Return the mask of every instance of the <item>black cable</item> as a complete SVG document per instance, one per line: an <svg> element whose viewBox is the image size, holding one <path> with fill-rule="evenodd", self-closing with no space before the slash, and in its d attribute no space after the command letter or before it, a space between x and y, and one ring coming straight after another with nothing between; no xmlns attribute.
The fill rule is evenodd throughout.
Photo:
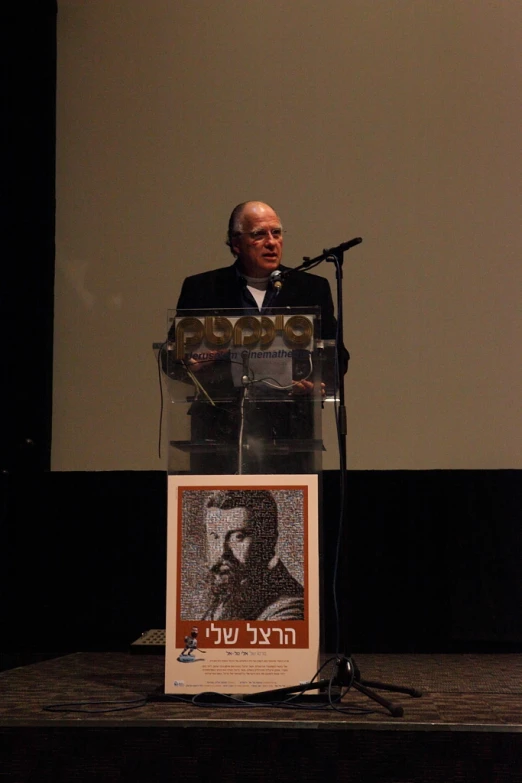
<svg viewBox="0 0 522 783"><path fill-rule="evenodd" d="M339 659L331 657L320 666L309 683L300 690L284 699L263 702L251 701L228 694L222 694L218 692L202 692L191 697L169 694L164 698L153 695L124 701L112 700L102 700L67 702L46 705L42 706L43 711L58 713L102 714L141 708L151 703L167 701L203 708L224 708L228 709L247 708L265 708L288 709L299 711L323 711L332 709L343 714L373 714L378 710L355 706L342 706L342 700L351 688L355 675L354 667L350 665L351 678L340 694L332 695L332 688L337 685L335 672L330 678L328 685L328 702L317 704L310 703L302 704L295 700L304 695L326 666ZM94 709L100 705L112 705L103 709ZM208 701L209 697L216 697L216 701Z"/></svg>
<svg viewBox="0 0 522 783"><path fill-rule="evenodd" d="M160 394L160 413L159 420L158 443L158 456L161 460L162 457L161 450L161 440L163 421L164 401L162 380L161 371L161 355L164 348L168 341L165 341L161 346L158 351L157 361L158 371L158 378Z"/></svg>
<svg viewBox="0 0 522 783"><path fill-rule="evenodd" d="M120 702L113 700L104 700L84 701L43 705L42 710L47 712L60 713L74 712L98 714L110 712L130 710L145 706L148 702L148 697L140 697L142 698ZM96 710L98 709L76 709L80 707L101 705L106 704L117 705L106 709Z"/></svg>

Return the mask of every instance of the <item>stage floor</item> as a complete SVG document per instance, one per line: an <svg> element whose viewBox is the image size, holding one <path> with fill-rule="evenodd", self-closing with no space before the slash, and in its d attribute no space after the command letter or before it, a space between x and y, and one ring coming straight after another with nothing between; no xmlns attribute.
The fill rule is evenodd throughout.
<svg viewBox="0 0 522 783"><path fill-rule="evenodd" d="M352 780L449 781L522 781L522 654L401 655L369 654L353 655L363 679L416 688L422 692L420 699L400 694L383 694L404 708L404 717L394 717L368 697L351 689L336 708L321 704L290 706L195 706L191 704L150 700L152 695L162 690L164 659L161 655L81 652L0 673L0 732L9 748L6 780L28 780L51 754L60 759L63 780L75 772L80 780L93 780L101 763L104 771L101 780L162 780L174 763L186 780L207 779L216 758L226 765L227 772L214 779L249 780L278 776L282 781L296 776L308 780L325 773ZM137 759L154 759L156 772L135 774ZM363 775L370 764L377 777ZM51 705L63 711L45 711Z"/></svg>
<svg viewBox="0 0 522 783"><path fill-rule="evenodd" d="M316 726L319 721L349 729L381 726L435 731L441 729L462 730L471 726L474 730L522 732L522 654L459 654L445 655L363 654L354 656L362 678L415 688L422 692L422 698L381 691L382 695L404 708L404 717L393 717L381 706L355 690L349 690L338 706L346 710L342 713L326 705L299 706L295 710L262 705L250 706L195 706L186 702L142 702L162 690L164 659L161 655L80 652L1 673L0 724L6 726L54 723L78 725L79 720L107 725L126 723L160 725L166 721L186 725L216 723L237 725L244 721L269 726L292 722L293 726ZM110 711L125 705L126 700L137 700L136 706L126 711ZM44 712L44 706L64 704L60 712ZM83 706L66 707L70 702L88 702ZM106 702L101 713L101 707L90 704L101 700ZM333 663L327 673L335 671Z"/></svg>

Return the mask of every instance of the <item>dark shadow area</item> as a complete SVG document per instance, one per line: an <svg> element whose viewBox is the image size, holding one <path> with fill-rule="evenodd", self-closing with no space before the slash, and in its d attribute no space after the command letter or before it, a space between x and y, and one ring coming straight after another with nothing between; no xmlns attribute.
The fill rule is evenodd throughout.
<svg viewBox="0 0 522 783"><path fill-rule="evenodd" d="M7 197L2 212L3 259L0 292L0 333L2 364L5 373L0 410L0 471L34 471L49 469L51 441L54 291L55 235L56 34L57 0L41 0L30 4L10 4L2 13L2 52L4 60L4 184Z"/></svg>
<svg viewBox="0 0 522 783"><path fill-rule="evenodd" d="M491 652L516 651L522 649L522 580L518 561L522 543L519 522L522 508L520 471L355 471L348 474L349 495L339 573L340 613L351 652ZM167 476L161 472L3 474L0 483L1 506L4 518L0 564L4 668L52 654L82 650L125 650L146 630L165 627ZM337 533L339 476L334 472L324 474L325 650L333 651L336 638L331 586Z"/></svg>

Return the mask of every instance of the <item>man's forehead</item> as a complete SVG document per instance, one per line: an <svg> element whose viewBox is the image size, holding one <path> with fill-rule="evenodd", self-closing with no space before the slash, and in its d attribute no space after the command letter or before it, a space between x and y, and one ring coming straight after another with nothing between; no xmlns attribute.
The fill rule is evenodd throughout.
<svg viewBox="0 0 522 783"><path fill-rule="evenodd" d="M276 212L269 206L260 202L252 202L246 206L241 215L242 221L253 224L270 223L275 223L280 224L280 219Z"/></svg>
<svg viewBox="0 0 522 783"><path fill-rule="evenodd" d="M227 509L211 508L206 510L206 525L226 526L232 528L239 528L244 527L248 520L249 516L248 510L244 507L239 507L237 508Z"/></svg>

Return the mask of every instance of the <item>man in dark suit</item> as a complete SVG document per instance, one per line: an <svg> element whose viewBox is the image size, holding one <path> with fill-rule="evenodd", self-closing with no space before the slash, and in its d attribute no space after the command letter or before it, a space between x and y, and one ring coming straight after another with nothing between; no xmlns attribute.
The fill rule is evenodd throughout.
<svg viewBox="0 0 522 783"><path fill-rule="evenodd" d="M177 305L178 311L199 308L238 308L250 313L269 312L270 308L319 306L321 310L321 338L333 340L336 336L336 324L333 303L329 283L325 278L305 272L295 272L288 276L280 289L274 287L270 275L278 270L287 271L287 267L281 265L283 245L283 231L281 222L275 211L263 202L251 201L240 204L233 210L229 220L227 243L236 260L233 265L188 277L184 281Z"/></svg>
<svg viewBox="0 0 522 783"><path fill-rule="evenodd" d="M288 268L281 265L283 246L283 230L281 220L271 206L259 201L247 201L235 207L229 219L227 243L236 261L232 265L188 277L184 281L177 305L178 315L205 309L231 309L252 315L269 314L280 308L303 308L319 307L321 314L320 336L324 339L336 339L336 322L330 286L325 278L305 272L292 272L285 277L281 286L275 284L272 274L278 271L285 272ZM302 441L313 438L312 406L304 397L311 394L314 385L303 372L299 378L295 376L290 394L295 402L290 406L283 402L283 391L274 394L274 403L248 406L249 431L253 442L261 443L268 438L273 441L290 441L299 435ZM214 435L218 441L234 442L242 425L237 417L238 404L225 405L212 409L201 398L192 409L192 440L200 442ZM230 367L220 367L219 360L228 355L217 350L211 355L207 350L204 361L189 359L187 368L204 386L215 386L230 378ZM309 472L312 468L309 460L294 455L293 462L287 459L272 460L272 472ZM192 466L193 472L223 472L223 464L212 453L208 459L198 458L198 467ZM343 347L340 361L341 371L347 371L348 354ZM174 327L169 335L173 340ZM284 398L290 395L285 389Z"/></svg>

